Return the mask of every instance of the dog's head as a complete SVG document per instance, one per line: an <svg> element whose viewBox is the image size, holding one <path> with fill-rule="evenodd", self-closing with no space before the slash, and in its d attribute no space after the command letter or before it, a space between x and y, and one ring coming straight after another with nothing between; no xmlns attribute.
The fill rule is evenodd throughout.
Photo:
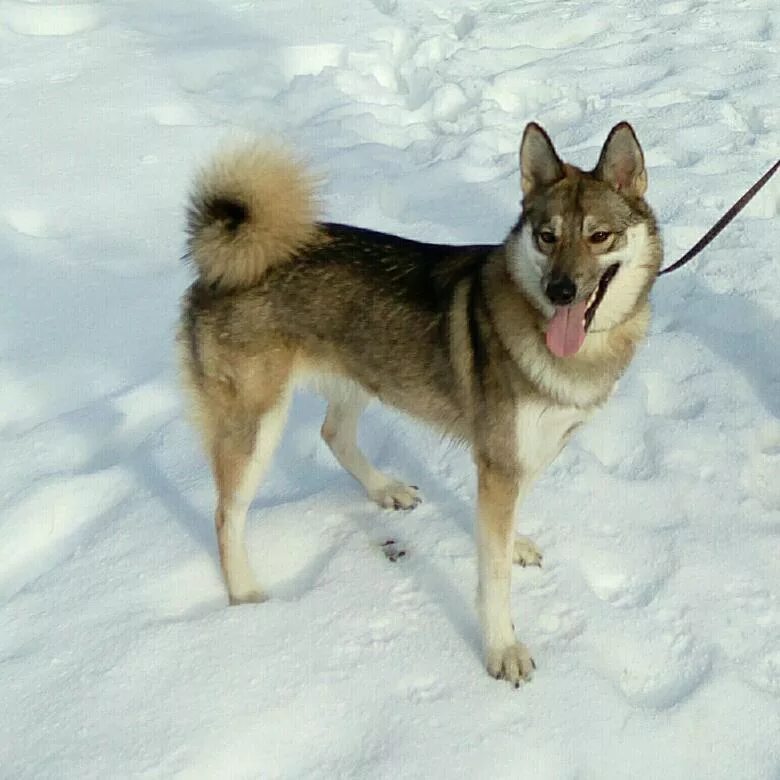
<svg viewBox="0 0 780 780"><path fill-rule="evenodd" d="M526 127L520 147L520 160L523 203L521 218L507 241L509 272L546 321L546 344L556 357L573 356L583 344L588 331L604 331L623 323L645 300L662 262L655 217L643 197L648 183L642 150L629 123L617 124L608 135L595 168L588 173L561 161L544 129L532 122Z"/></svg>

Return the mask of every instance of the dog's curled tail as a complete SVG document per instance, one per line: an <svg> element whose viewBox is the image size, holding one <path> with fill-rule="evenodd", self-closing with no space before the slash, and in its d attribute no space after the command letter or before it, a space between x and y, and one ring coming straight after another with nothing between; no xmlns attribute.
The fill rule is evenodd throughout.
<svg viewBox="0 0 780 780"><path fill-rule="evenodd" d="M284 152L255 143L230 149L218 155L197 177L187 209L188 256L194 263L203 282L221 289L237 289L254 285L271 266L287 261L313 239L317 229L315 217L314 180L303 167Z"/></svg>

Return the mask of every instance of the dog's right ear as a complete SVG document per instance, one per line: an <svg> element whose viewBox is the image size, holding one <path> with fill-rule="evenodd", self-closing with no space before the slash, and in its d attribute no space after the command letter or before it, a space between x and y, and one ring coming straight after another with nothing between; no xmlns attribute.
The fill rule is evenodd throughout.
<svg viewBox="0 0 780 780"><path fill-rule="evenodd" d="M563 164L559 158L548 135L538 124L531 122L525 128L520 147L520 158L521 184L523 195L527 196L536 190L548 186L565 177Z"/></svg>

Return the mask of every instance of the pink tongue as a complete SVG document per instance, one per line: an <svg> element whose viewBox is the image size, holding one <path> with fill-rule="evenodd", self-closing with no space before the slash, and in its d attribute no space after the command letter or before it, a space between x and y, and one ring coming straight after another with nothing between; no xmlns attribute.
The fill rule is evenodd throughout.
<svg viewBox="0 0 780 780"><path fill-rule="evenodd" d="M549 324L546 336L546 343L550 351L558 357L567 357L576 353L582 345L586 335L583 321L587 307L587 301L566 307L556 307L555 313Z"/></svg>

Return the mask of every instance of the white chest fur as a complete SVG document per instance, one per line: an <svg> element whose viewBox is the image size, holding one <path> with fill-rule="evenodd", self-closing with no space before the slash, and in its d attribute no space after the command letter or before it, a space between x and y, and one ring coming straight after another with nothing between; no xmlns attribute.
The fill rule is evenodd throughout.
<svg viewBox="0 0 780 780"><path fill-rule="evenodd" d="M590 413L577 407L546 404L539 401L521 402L517 410L516 419L516 433L519 463L526 472L529 478L533 479L555 459L576 427L586 420Z"/></svg>

